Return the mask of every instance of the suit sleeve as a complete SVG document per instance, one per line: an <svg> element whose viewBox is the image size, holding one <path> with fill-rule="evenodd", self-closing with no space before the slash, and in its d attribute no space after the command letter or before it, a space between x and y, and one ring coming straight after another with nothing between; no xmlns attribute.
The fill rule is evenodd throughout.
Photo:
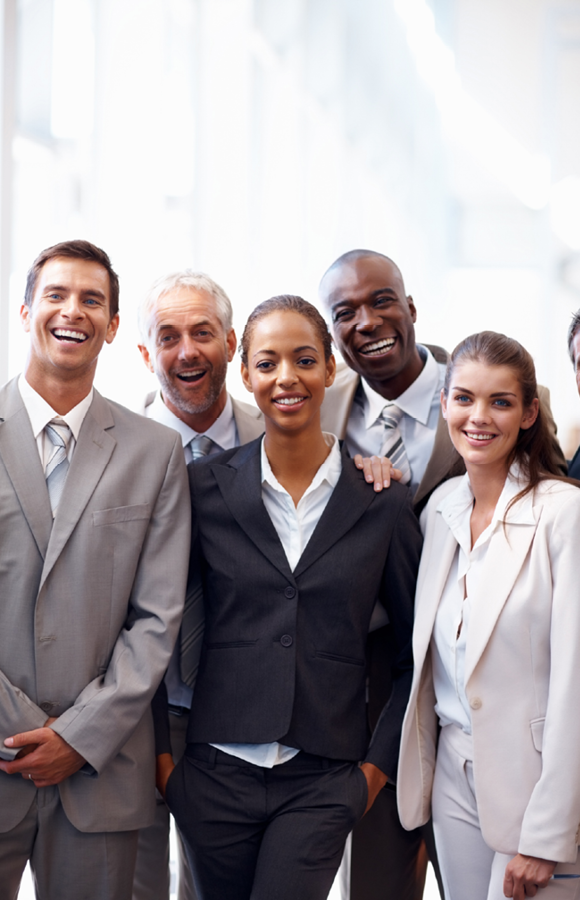
<svg viewBox="0 0 580 900"><path fill-rule="evenodd" d="M407 492L394 526L382 578L381 599L387 610L394 637L395 649L391 665L393 686L391 696L382 711L373 734L365 760L375 765L385 773L392 782L396 777L402 725L409 696L413 672L412 639L415 588L422 544L422 537L418 521L412 509L410 496Z"/></svg>
<svg viewBox="0 0 580 900"><path fill-rule="evenodd" d="M182 448L177 437L167 461L164 480L155 501L144 541L139 551L125 625L118 635L106 673L88 684L75 701L51 726L66 741L85 758L97 774L117 755L148 708L154 693L167 667L179 628L185 595L190 545L190 501Z"/></svg>
<svg viewBox="0 0 580 900"><path fill-rule="evenodd" d="M574 496L558 511L548 546L552 579L551 631L549 637L549 686L541 749L541 774L533 790L524 815L518 849L520 853L563 862L575 862L580 833L580 767L578 763L578 748L580 744L580 718L577 713L580 664L580 588L578 578L578 560L577 537L580 533L580 494Z"/></svg>

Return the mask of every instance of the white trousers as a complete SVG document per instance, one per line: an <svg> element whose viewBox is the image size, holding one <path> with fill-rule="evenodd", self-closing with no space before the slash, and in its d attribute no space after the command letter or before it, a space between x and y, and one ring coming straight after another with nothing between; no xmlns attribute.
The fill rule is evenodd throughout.
<svg viewBox="0 0 580 900"><path fill-rule="evenodd" d="M433 823L438 856L445 888L445 900L504 900L503 884L505 869L512 856L494 852L483 840L480 827L475 792L470 736L465 734L457 727L450 725L442 729L439 742L432 797ZM580 900L580 879L552 879L546 888L539 890L536 896L541 900ZM555 871L559 874L566 873L580 874L580 859L574 864L558 864Z"/></svg>

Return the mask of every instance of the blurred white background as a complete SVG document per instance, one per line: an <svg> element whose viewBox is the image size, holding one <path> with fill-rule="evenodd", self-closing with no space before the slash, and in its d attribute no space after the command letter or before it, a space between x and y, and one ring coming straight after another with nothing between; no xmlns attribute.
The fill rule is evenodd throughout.
<svg viewBox="0 0 580 900"><path fill-rule="evenodd" d="M106 248L121 278L121 331L100 362L97 385L106 395L135 407L152 384L137 352L136 305L153 278L187 265L209 272L232 297L238 334L251 307L275 293L295 292L315 301L319 277L338 254L358 246L386 252L400 264L419 311L418 338L452 348L464 335L483 328L501 330L521 340L535 356L540 380L549 387L563 445L569 455L580 441L580 405L564 340L571 313L580 306L580 0L0 0L0 93L0 383L21 369L27 345L18 318L26 271L39 250L62 239L85 237ZM230 390L243 395L236 365L231 367Z"/></svg>
<svg viewBox="0 0 580 900"><path fill-rule="evenodd" d="M26 270L39 250L61 239L85 236L106 248L121 276L122 329L100 363L98 385L104 393L134 407L151 383L136 350L135 305L153 278L186 265L208 271L233 297L238 332L250 308L273 293L296 292L315 300L319 276L339 253L359 245L386 252L400 264L419 310L418 337L451 348L464 335L487 326L520 338L536 357L540 380L552 388L554 408L566 450L579 441L580 409L566 352L565 334L571 312L580 305L580 2L574 0L3 0L0 258L0 381L20 370L27 345L17 320ZM233 393L243 392L235 367L230 378Z"/></svg>

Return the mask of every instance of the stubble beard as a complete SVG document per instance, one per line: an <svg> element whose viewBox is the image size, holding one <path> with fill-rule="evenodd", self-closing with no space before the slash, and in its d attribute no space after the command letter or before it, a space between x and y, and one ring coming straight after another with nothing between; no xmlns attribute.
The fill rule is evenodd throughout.
<svg viewBox="0 0 580 900"><path fill-rule="evenodd" d="M227 361L224 360L223 364L218 367L214 366L208 368L209 381L203 394L198 397L192 396L184 396L176 385L172 378L161 372L156 373L161 387L162 396L165 400L169 400L174 407L185 414L194 415L207 412L219 398L224 386L227 372ZM178 381L177 376L173 377Z"/></svg>

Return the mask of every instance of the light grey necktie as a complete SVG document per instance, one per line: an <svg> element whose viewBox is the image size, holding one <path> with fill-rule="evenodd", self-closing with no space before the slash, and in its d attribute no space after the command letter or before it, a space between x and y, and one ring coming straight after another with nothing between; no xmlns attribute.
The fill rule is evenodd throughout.
<svg viewBox="0 0 580 900"><path fill-rule="evenodd" d="M193 687L197 671L204 623L203 608L203 591L200 572L198 567L190 576L180 632L180 673L182 681L189 687ZM192 458L194 462L208 455L211 451L215 442L206 435L201 434L195 436L189 444Z"/></svg>
<svg viewBox="0 0 580 900"><path fill-rule="evenodd" d="M399 425L404 412L392 402L383 408L380 418L384 426L384 437L380 455L388 457L393 465L402 471L401 483L408 484L411 478L411 471Z"/></svg>
<svg viewBox="0 0 580 900"><path fill-rule="evenodd" d="M69 466L69 462L67 454L68 447L72 434L68 425L61 418L53 418L45 427L45 431L54 447L45 469L45 475L52 511L54 516L60 501Z"/></svg>
<svg viewBox="0 0 580 900"><path fill-rule="evenodd" d="M214 445L214 441L206 435L202 434L198 434L190 441L189 445L193 461L202 458L209 454Z"/></svg>

